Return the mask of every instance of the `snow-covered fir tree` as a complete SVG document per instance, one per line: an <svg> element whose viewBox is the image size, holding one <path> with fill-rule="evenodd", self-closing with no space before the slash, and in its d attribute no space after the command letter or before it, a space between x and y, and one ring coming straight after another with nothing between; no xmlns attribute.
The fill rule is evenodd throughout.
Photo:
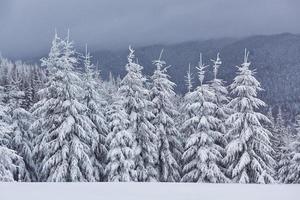
<svg viewBox="0 0 300 200"><path fill-rule="evenodd" d="M137 175L135 167L136 149L136 140L134 135L132 131L128 129L130 124L129 117L125 110L123 106L122 98L118 97L119 95L117 94L114 102L110 105L107 113L109 126L109 133L106 139L106 142L109 149L107 158L108 162L106 166L106 173L108 181L115 181L122 182L137 181Z"/></svg>
<svg viewBox="0 0 300 200"><path fill-rule="evenodd" d="M226 148L227 153L224 160L227 164L228 174L232 181L238 183L270 183L274 182L273 175L273 168L275 162L271 155L273 150L270 141L270 131L263 127L263 123L269 123L269 119L264 115L257 111L258 108L266 105L263 101L257 98L257 92L261 90L260 84L254 77L255 72L249 69L250 65L248 58L249 53L245 50L244 62L242 64L238 69L238 73L230 87L232 91L231 92L234 97L230 102L229 105L234 111L226 121L229 127L227 137L228 135L229 143Z"/></svg>
<svg viewBox="0 0 300 200"><path fill-rule="evenodd" d="M35 101L37 97L36 92L42 87L42 83L45 78L45 76L42 69L38 68L36 65L32 66L32 65L25 64L20 61L13 63L12 62L0 57L0 85L4 87L4 92L6 95L5 100L6 104L10 100L12 104L12 99L15 100L17 99L20 106L28 111ZM25 94L15 96L20 92ZM19 96L22 96L22 98L15 98Z"/></svg>
<svg viewBox="0 0 300 200"><path fill-rule="evenodd" d="M278 173L279 181L282 183L299 184L300 182L300 115L298 115L297 117L296 115L295 126L296 134L293 139L293 140L290 144L288 143L283 147L282 148L281 159L279 162L279 166Z"/></svg>
<svg viewBox="0 0 300 200"><path fill-rule="evenodd" d="M28 111L33 105L33 104L37 102L38 98L37 92L42 88L46 78L43 69L36 65L31 66L20 62L18 66L16 67L20 70L21 78L20 82L21 82L20 86L20 90L24 92L24 96L23 100L21 104L21 107Z"/></svg>
<svg viewBox="0 0 300 200"><path fill-rule="evenodd" d="M216 130L221 133L222 133L223 137L219 138L221 140L219 141L218 141L223 148L225 148L226 144L225 136L226 130L225 122L228 117L230 113L230 110L227 105L229 101L228 92L227 88L224 86L224 82L223 80L218 78L218 71L222 63L218 52L216 60L211 60L213 63L213 71L214 77L212 81L210 81L210 87L213 92L214 92L215 96L215 100L214 103L218 106L215 110L215 116L218 120L218 124L216 126Z"/></svg>
<svg viewBox="0 0 300 200"><path fill-rule="evenodd" d="M41 59L43 66L47 67L49 74L49 80L46 84L45 88L39 91L41 98L34 106L32 110L36 118L35 122L33 123L32 128L36 135L34 154L35 154L34 160L36 161L39 181L61 181L65 182L74 181L95 181L94 173L93 156L94 156L93 147L93 140L98 137L93 130L94 124L86 114L88 109L86 105L82 104L79 100L79 95L82 99L84 92L82 88L82 82L78 75L73 70L78 62L75 51L73 47L73 43L69 41L69 37L64 41L55 34L51 49L48 57Z"/></svg>
<svg viewBox="0 0 300 200"><path fill-rule="evenodd" d="M31 113L22 108L17 108L15 109L14 109L12 118L13 122L11 126L13 132L12 137L11 148L16 151L17 154L22 157L25 164L24 175L20 177L22 181L36 181L36 178L35 165L32 158L33 144L33 136L30 130L29 129L33 121L33 119Z"/></svg>
<svg viewBox="0 0 300 200"><path fill-rule="evenodd" d="M287 144L288 134L288 128L286 127L286 123L283 117L282 111L281 107L278 107L278 113L276 119L274 119L273 136L271 137L272 139L272 143L274 151L274 157L277 162L279 162L280 161L286 144Z"/></svg>
<svg viewBox="0 0 300 200"><path fill-rule="evenodd" d="M277 161L276 156L277 156L276 145L277 147L276 142L278 140L276 132L276 127L275 129L276 124L275 119L273 115L273 108L271 107L269 107L267 112L266 115L269 120L269 123L266 123L264 124L265 126L272 134L270 137L270 139L272 146L274 150L272 153L274 159Z"/></svg>
<svg viewBox="0 0 300 200"><path fill-rule="evenodd" d="M273 153L273 157L276 161L276 167L275 165L276 174L275 178L281 183L285 183L287 179L287 175L289 170L289 166L291 158L291 148L289 147L290 139L289 139L292 134L292 131L285 125L286 123L282 115L282 111L281 107L278 107L278 113L276 117L277 118L274 118L272 113L272 109L270 109L268 113L268 117L272 123L269 125L268 129L273 133L271 137L270 137L273 149L274 149Z"/></svg>
<svg viewBox="0 0 300 200"><path fill-rule="evenodd" d="M285 147L284 145L281 149L280 160L278 161L276 173L276 177L279 183L292 183L292 182L294 179L290 177L290 169L293 157L293 152L291 148L287 143Z"/></svg>
<svg viewBox="0 0 300 200"><path fill-rule="evenodd" d="M128 64L126 65L126 69L127 73L123 79L120 84L119 93L123 98L123 105L127 114L128 114L130 123L129 131L132 132L137 142L137 154L135 159L138 181L145 182L158 180L158 172L156 168L158 158L157 143L158 139L155 133L155 128L151 122L154 116L150 109L152 105L151 101L149 100L150 96L150 92L145 86L146 78L142 75L142 71L143 67L134 61L134 50L130 47L130 52L128 56Z"/></svg>
<svg viewBox="0 0 300 200"><path fill-rule="evenodd" d="M162 51L158 60L153 61L153 63L156 67L156 70L151 78L152 82L151 94L151 98L153 105L153 112L155 116L153 123L156 129L156 134L158 137L158 153L159 159L158 163L159 175L159 180L163 182L177 182L181 179L180 174L181 169L179 163L182 153L182 145L180 139L180 135L178 130L174 121L178 114L175 108L173 101L175 97L174 86L175 88L175 83L171 82L167 73L167 69L165 61L161 60Z"/></svg>
<svg viewBox="0 0 300 200"><path fill-rule="evenodd" d="M21 181L25 180L23 179L25 172L25 164L23 161L22 157L18 155L15 151L10 148L12 139L13 131L11 127L12 120L10 115L10 111L9 107L4 104L3 101L4 88L0 86L0 182L3 181L7 182L8 181Z"/></svg>
<svg viewBox="0 0 300 200"><path fill-rule="evenodd" d="M104 106L103 100L100 94L97 89L98 85L95 75L97 74L95 70L95 66L91 62L91 56L87 49L86 45L86 51L83 60L84 68L85 72L84 76L85 90L84 102L88 108L87 115L95 126L92 126L93 136L97 136L92 141L92 145L93 151L95 155L93 162L95 167L94 171L95 175L94 175L97 181L104 181L104 175L107 152L107 148L105 142L108 130L105 117L103 112L106 108L100 108Z"/></svg>
<svg viewBox="0 0 300 200"><path fill-rule="evenodd" d="M10 132L9 136L10 140L7 143L7 147L14 151L22 160L23 158L22 164L26 163L25 164L22 169L18 169L19 171L17 177L18 181L34 181L35 179L34 166L32 160L32 138L29 129L31 122L31 114L22 107L26 95L24 91L21 90L23 86L22 81L26 79L26 72L25 72L21 62L14 63L8 62L4 62L2 66L7 68L7 72L4 87L1 92L2 94L1 102L6 104L7 121L7 128Z"/></svg>
<svg viewBox="0 0 300 200"><path fill-rule="evenodd" d="M190 63L189 66L186 76L186 79L187 93L183 96L181 101L181 105L178 106L178 109L181 114L178 120L179 128L179 129L182 134L182 138L184 138L183 142L183 146L185 146L185 141L191 134L195 132L195 127L193 123L191 123L185 124L184 122L194 117L195 115L195 113L193 109L188 109L191 104L192 103L196 100L191 98L190 97L190 93L192 92L193 86L193 75L191 72Z"/></svg>
<svg viewBox="0 0 300 200"><path fill-rule="evenodd" d="M11 141L11 134L12 132L10 124L12 123L12 118L11 120L10 112L9 108L6 103L3 102L4 100L5 95L4 90L5 90L4 87L0 86L0 117L0 137L1 145L9 145Z"/></svg>
<svg viewBox="0 0 300 200"><path fill-rule="evenodd" d="M217 130L217 126L220 120L215 117L215 110L217 109L216 100L216 95L207 84L203 84L205 74L204 70L207 66L202 63L202 57L200 54L200 60L198 68L197 66L200 85L195 90L187 95L187 99L191 99L191 103L187 106L187 110L193 112L194 116L185 121L183 127L194 127L193 131L189 136L185 144L185 150L183 154L183 161L184 165L183 170L183 176L181 180L184 182L205 182L214 183L227 182L227 178L222 171L220 164L222 157L222 148L218 143L223 136L222 133Z"/></svg>
<svg viewBox="0 0 300 200"><path fill-rule="evenodd" d="M22 157L16 154L16 152L4 146L0 145L0 182L9 182L22 180L21 177L17 176L19 175L24 176L22 175L23 171L22 170L24 169L25 165L23 161Z"/></svg>

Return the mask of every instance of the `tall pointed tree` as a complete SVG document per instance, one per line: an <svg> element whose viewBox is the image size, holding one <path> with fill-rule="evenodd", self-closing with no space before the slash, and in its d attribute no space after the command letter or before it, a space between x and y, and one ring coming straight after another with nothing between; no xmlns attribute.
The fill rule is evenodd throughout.
<svg viewBox="0 0 300 200"><path fill-rule="evenodd" d="M279 105L278 110L278 112L276 118L276 123L274 123L273 134L271 138L272 144L274 151L274 157L277 162L280 162L282 158L284 149L285 149L286 144L288 141L287 142L288 136L288 129L287 129L285 120L284 120L281 107Z"/></svg>
<svg viewBox="0 0 300 200"><path fill-rule="evenodd" d="M193 88L193 84L192 79L193 81L193 76L191 72L190 65L189 63L189 69L188 69L186 77L187 93L183 96L181 105L179 106L179 110L181 114L179 120L180 125L179 126L180 131L182 134L183 142L183 146L185 146L186 139L192 134L195 133L195 124L193 123L184 123L195 116L196 114L193 109L189 109L190 105L194 102L195 102L195 99L191 98L190 93L192 92Z"/></svg>
<svg viewBox="0 0 300 200"><path fill-rule="evenodd" d="M216 60L211 60L213 63L213 71L214 77L212 81L210 82L210 86L215 95L215 99L214 103L218 106L217 107L215 111L215 117L220 120L218 120L218 123L216 129L218 132L222 133L223 137L219 138L222 140L218 141L223 148L225 148L226 144L227 143L225 139L226 129L225 122L228 117L230 113L230 110L227 105L229 102L228 91L226 87L224 86L224 82L223 80L218 78L218 71L222 63L218 52Z"/></svg>
<svg viewBox="0 0 300 200"><path fill-rule="evenodd" d="M182 182L206 182L213 183L226 182L227 180L220 167L219 164L222 158L222 148L218 143L224 135L216 130L220 120L215 117L215 111L217 107L215 100L216 97L214 93L208 85L203 83L205 72L204 70L207 66L202 63L202 57L200 54L200 59L199 66L197 67L199 76L200 84L195 90L187 95L187 96L191 103L187 106L187 110L193 112L194 116L188 119L184 122L183 127L193 127L194 129L189 136L185 145L185 150L183 154L183 160L184 164Z"/></svg>
<svg viewBox="0 0 300 200"><path fill-rule="evenodd" d="M295 121L295 126L296 134L293 139L292 143L287 143L289 141L284 141L287 142L281 148L281 155L278 168L278 177L280 182L282 183L299 184L300 182L300 115L297 115Z"/></svg>
<svg viewBox="0 0 300 200"><path fill-rule="evenodd" d="M73 70L78 62L73 45L68 36L64 41L55 34L51 49L48 57L41 59L42 65L47 67L49 72L49 80L46 84L45 88L39 91L41 98L34 106L32 110L36 118L31 129L37 134L36 139L36 145L34 150L38 173L39 177L39 181L61 181L65 182L76 181L94 181L93 154L92 142L96 137L93 130L94 126L90 118L86 116L87 107L79 101L79 96L85 93L81 87L82 82L78 75Z"/></svg>
<svg viewBox="0 0 300 200"><path fill-rule="evenodd" d="M103 100L101 96L97 91L98 83L96 80L95 73L96 75L95 66L91 62L91 56L87 49L87 45L85 54L83 58L84 70L85 70L84 79L85 87L84 85L85 91L84 102L88 108L87 115L95 126L92 126L93 136L97 136L92 141L92 146L95 156L94 162L93 160L95 177L97 181L103 181L105 173L104 174L107 154L107 148L105 142L108 130L105 117L103 111L106 109L101 108Z"/></svg>
<svg viewBox="0 0 300 200"><path fill-rule="evenodd" d="M296 179L296 175L295 178L291 176L292 172L291 174L292 167L291 169L291 163L293 163L293 159L294 152L293 151L289 144L284 144L286 145L281 148L280 160L278 162L276 172L276 177L279 183L293 183ZM294 162L294 163L298 163L296 162Z"/></svg>
<svg viewBox="0 0 300 200"><path fill-rule="evenodd" d="M159 180L163 182L176 182L180 180L180 168L179 161L181 157L182 151L182 145L180 139L179 131L177 130L175 122L175 117L179 114L176 110L172 100L175 96L174 88L176 83L171 82L167 73L167 69L165 61L161 61L162 51L158 60L152 61L156 68L153 75L151 78L152 80L151 97L153 105L153 112L155 116L153 123L156 129L156 134L159 138L158 147L158 152L159 160L158 164L159 172Z"/></svg>
<svg viewBox="0 0 300 200"><path fill-rule="evenodd" d="M270 141L271 132L263 127L263 122L269 123L269 119L264 115L256 111L260 107L266 105L263 101L257 98L257 92L261 90L260 84L254 77L255 72L249 69L250 65L248 58L249 53L245 50L244 62L242 63L241 67L238 67L238 73L230 87L232 91L231 92L234 97L230 102L229 105L233 110L234 113L228 118L227 123L229 127L228 134L229 143L226 148L227 154L224 160L228 165L228 175L234 182L241 183L270 183L274 182L272 175L273 175L273 167L275 164L274 160L271 155L273 150Z"/></svg>
<svg viewBox="0 0 300 200"><path fill-rule="evenodd" d="M153 105L149 99L150 94L149 90L145 88L146 78L142 75L142 71L143 67L134 61L134 51L130 46L129 48L130 52L128 56L128 63L126 66L127 75L123 78L119 89L119 93L123 98L123 105L126 112L129 116L130 125L129 130L132 131L137 142L136 169L137 171L138 181L146 182L151 181L157 181L158 177L158 173L156 169L157 159L158 161L157 148L157 137L155 134L155 128L151 122L154 117L149 108Z"/></svg>

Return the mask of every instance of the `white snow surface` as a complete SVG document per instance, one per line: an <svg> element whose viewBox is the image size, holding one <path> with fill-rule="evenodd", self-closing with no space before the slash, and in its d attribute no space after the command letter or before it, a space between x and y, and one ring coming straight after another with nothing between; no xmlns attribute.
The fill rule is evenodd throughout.
<svg viewBox="0 0 300 200"><path fill-rule="evenodd" d="M186 183L0 183L0 200L13 200L17 199L28 200L121 200L119 199L126 200L295 200L299 200L300 192L300 185L267 185L245 184L208 184Z"/></svg>

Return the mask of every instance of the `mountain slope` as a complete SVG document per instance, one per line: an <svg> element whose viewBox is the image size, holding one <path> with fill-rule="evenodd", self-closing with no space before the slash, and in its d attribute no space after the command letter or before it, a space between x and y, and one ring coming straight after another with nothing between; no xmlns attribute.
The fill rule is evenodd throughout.
<svg viewBox="0 0 300 200"><path fill-rule="evenodd" d="M170 65L169 72L172 78L177 84L176 90L181 93L185 92L184 76L188 67L188 63L191 63L195 81L197 73L194 66L196 66L199 59L199 53L202 52L205 62L211 66L210 59L215 57L217 52L220 52L223 63L220 69L220 76L226 81L230 83L235 75L236 70L235 66L241 64L245 47L250 51L250 59L252 62L252 67L256 69L257 73L257 77L265 90L260 94L265 101L270 104L288 104L289 106L295 106L298 104L300 95L300 35L284 33L284 34L265 36L254 36L241 39L228 39L210 40L199 42L188 42L172 45L157 45L144 47L136 49L136 53L139 63L144 66L144 73L150 76L153 71L154 67L151 62L157 58L162 48L164 48L163 58ZM128 50L114 52L104 51L93 52L94 58L100 61L101 70L104 77L107 77L109 70L115 75L124 75L125 71L126 58ZM207 80L210 80L212 76L211 67L207 73Z"/></svg>
<svg viewBox="0 0 300 200"><path fill-rule="evenodd" d="M202 52L205 63L210 65L207 72L206 81L212 78L211 58L214 58L219 51L223 63L219 71L219 76L225 80L230 85L236 72L235 66L241 64L245 47L250 51L250 60L252 63L252 67L256 69L257 73L257 77L265 90L259 94L268 104L275 105L279 104L283 105L290 110L294 110L294 113L300 111L300 35L285 33L274 35L263 35L253 36L241 39L234 39L230 38L201 41L186 42L178 44L168 45L155 45L138 48L136 48L136 55L140 64L144 66L144 73L149 76L153 73L154 67L151 60L157 59L162 48L164 49L163 59L170 65L169 72L171 78L177 85L176 90L180 93L186 92L186 88L184 80L184 76L188 68L188 64L191 63L195 85L197 84L197 73L195 68L199 59L199 53ZM125 73L125 65L127 61L128 49L116 51L96 51L92 52L95 62L99 61L100 68L103 78L107 80L110 71L116 76L120 75L122 77ZM32 62L39 62L39 58L23 59Z"/></svg>

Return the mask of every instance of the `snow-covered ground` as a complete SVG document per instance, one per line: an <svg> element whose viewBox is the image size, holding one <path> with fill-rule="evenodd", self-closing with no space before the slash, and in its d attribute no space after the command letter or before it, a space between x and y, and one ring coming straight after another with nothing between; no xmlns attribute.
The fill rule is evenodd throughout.
<svg viewBox="0 0 300 200"><path fill-rule="evenodd" d="M0 183L0 199L3 200L237 200L299 200L300 194L300 185L268 185L236 184L200 184L178 183L171 184L169 183Z"/></svg>

